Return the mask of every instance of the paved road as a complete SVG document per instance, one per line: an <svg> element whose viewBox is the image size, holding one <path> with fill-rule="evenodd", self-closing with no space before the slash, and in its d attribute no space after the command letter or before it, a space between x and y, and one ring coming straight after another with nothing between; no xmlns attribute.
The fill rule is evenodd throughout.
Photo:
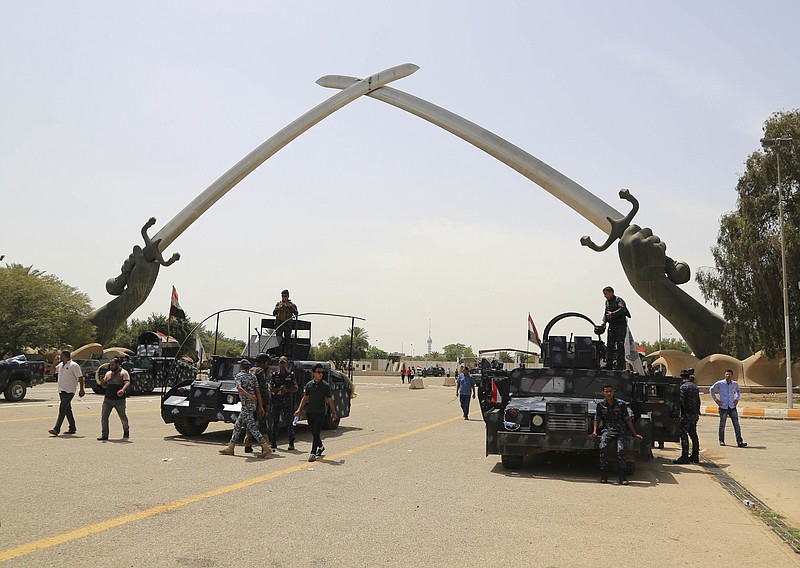
<svg viewBox="0 0 800 568"><path fill-rule="evenodd" d="M439 380L427 379L428 389L413 391L396 383L396 378L360 378L352 415L334 432L323 432L328 458L312 464L305 461L310 442L307 428L300 427L298 452L281 451L265 460L217 454L230 434L230 425L213 425L201 439L185 439L160 420L157 396L130 398L131 441L97 442L101 397L91 394L76 403L78 436L48 437L57 409L54 385L36 386L22 404L0 403L0 504L0 563L9 566L226 566L247 563L269 566L480 566L510 562L538 566L619 566L621 554L638 566L705 566L723 561L775 566L800 566L800 559L702 468L671 465L676 449L669 446L648 464L641 464L630 487L598 484L595 459L554 456L540 458L516 472L504 470L495 456L484 456L483 425L475 408L470 421L461 419L453 388L441 388ZM746 422L747 439L758 447L759 431L772 425ZM121 435L118 419L112 415L111 438ZM702 424L704 442L709 439L705 417ZM770 447L746 454L770 454Z"/></svg>

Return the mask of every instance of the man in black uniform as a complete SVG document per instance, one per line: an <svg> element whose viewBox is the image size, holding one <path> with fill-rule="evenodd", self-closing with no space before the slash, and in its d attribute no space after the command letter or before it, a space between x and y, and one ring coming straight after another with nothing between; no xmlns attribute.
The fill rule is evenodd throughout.
<svg viewBox="0 0 800 568"><path fill-rule="evenodd" d="M289 371L287 357L281 356L279 360L279 370L272 374L270 385L272 400L272 419L270 435L271 448L276 450L278 430L281 416L283 416L287 427L289 445L287 450L291 451L295 449L294 444L295 439L293 419L294 405L294 394L298 392L298 385L293 371Z"/></svg>
<svg viewBox="0 0 800 568"><path fill-rule="evenodd" d="M326 411L326 403L330 410L330 419L335 422L337 418L331 389L328 383L323 380L324 370L322 364L316 364L313 370L313 379L305 385L304 395L297 410L295 411L294 416L299 416L304 407L307 406L306 417L313 436L312 446L308 461L312 462L323 455L325 450L321 438L321 431Z"/></svg>
<svg viewBox="0 0 800 568"><path fill-rule="evenodd" d="M616 296L612 287L608 286L603 289L603 294L606 299L602 325L595 329L598 334L602 334L608 325L606 358L606 369L615 369L625 370L625 351L624 347L627 334L627 319L630 315L625 302L622 298Z"/></svg>
<svg viewBox="0 0 800 568"><path fill-rule="evenodd" d="M588 436L592 439L596 439L598 435L598 429L602 422L602 429L599 446L600 454L601 483L608 483L608 458L611 443L616 441L620 485L629 485L626 476L626 458L625 443L628 429L633 437L641 441L643 437L636 432L630 416L627 403L615 398L615 388L611 385L605 385L602 391L605 399L597 404L593 432Z"/></svg>
<svg viewBox="0 0 800 568"><path fill-rule="evenodd" d="M680 425L680 434L682 455L672 463L678 464L699 463L699 441L696 427L699 420L701 402L699 390L694 381L693 369L682 371L680 375L683 380L680 389L681 418ZM692 442L692 451L689 455L689 437Z"/></svg>
<svg viewBox="0 0 800 568"><path fill-rule="evenodd" d="M267 380L267 368L270 362L270 358L267 354L263 353L257 356L256 361L256 367L250 371L256 376L258 385L257 396L258 397L256 418L259 431L263 434L269 432L267 421L267 417L270 410L270 395ZM249 433L246 433L244 441L244 453L253 453L252 444L252 438ZM273 450L274 445L270 444Z"/></svg>

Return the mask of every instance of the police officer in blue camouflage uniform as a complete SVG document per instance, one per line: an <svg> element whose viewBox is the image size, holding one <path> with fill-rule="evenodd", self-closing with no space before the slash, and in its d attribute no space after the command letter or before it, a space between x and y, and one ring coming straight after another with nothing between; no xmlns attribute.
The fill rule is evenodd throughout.
<svg viewBox="0 0 800 568"><path fill-rule="evenodd" d="M678 464L699 463L699 441L697 431L697 424L699 420L701 402L699 390L694 381L693 369L682 371L680 375L683 380L680 390L681 419L680 424L681 456L672 462ZM689 438L691 438L692 446L691 456L689 452Z"/></svg>
<svg viewBox="0 0 800 568"><path fill-rule="evenodd" d="M251 365L250 360L242 359L238 361L241 370L235 375L235 385L239 393L241 404L241 411L236 421L230 441L227 447L219 451L222 455L234 455L235 443L240 437L243 426L257 443L261 445L261 452L255 456L263 459L272 453L272 452L258 428L257 423L257 411L259 399L257 392L258 386L258 378L249 372Z"/></svg>
<svg viewBox="0 0 800 568"><path fill-rule="evenodd" d="M277 436L281 417L283 417L287 427L289 445L287 450L291 451L295 449L294 443L295 439L293 419L295 409L294 394L299 391L294 372L288 370L288 357L282 356L279 360L279 370L272 374L270 389L272 397L272 421L270 435L270 444L272 449L277 449Z"/></svg>
<svg viewBox="0 0 800 568"><path fill-rule="evenodd" d="M256 359L256 365L250 372L256 376L258 384L257 394L258 398L256 415L258 419L257 424L260 432L265 433L269 433L269 429L267 421L269 415L271 404L271 400L267 377L267 371L271 358L265 353L260 353ZM244 453L253 453L252 444L252 438L249 433L245 435L244 446Z"/></svg>
<svg viewBox="0 0 800 568"><path fill-rule="evenodd" d="M600 455L601 483L608 483L608 459L612 442L616 443L619 473L619 485L629 485L626 476L626 457L625 444L628 430L635 439L642 441L642 436L636 433L629 411L627 403L615 397L615 388L611 385L605 385L602 389L604 400L597 404L593 432L588 436L595 440L598 435L598 429L602 422L602 428L599 445Z"/></svg>
<svg viewBox="0 0 800 568"><path fill-rule="evenodd" d="M603 289L603 294L606 299L604 309L603 324L596 329L598 335L604 333L607 324L608 328L606 347L606 368L610 370L615 368L619 370L625 370L625 344L627 333L627 320L630 314L623 299L615 295L612 287L608 286Z"/></svg>

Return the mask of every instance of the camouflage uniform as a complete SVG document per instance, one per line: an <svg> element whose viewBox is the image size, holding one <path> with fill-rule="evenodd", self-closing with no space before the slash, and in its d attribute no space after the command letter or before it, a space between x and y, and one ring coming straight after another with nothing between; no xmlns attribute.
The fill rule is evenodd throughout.
<svg viewBox="0 0 800 568"><path fill-rule="evenodd" d="M284 305L283 300L277 302L273 311L276 321L276 337L280 338L280 351L282 355L290 354L290 347L291 333L293 325L292 319L298 315L298 309L296 305L287 298L288 303ZM280 325L284 322L288 322L283 325Z"/></svg>
<svg viewBox="0 0 800 568"><path fill-rule="evenodd" d="M699 441L696 428L699 418L701 401L698 387L690 380L685 380L680 387L680 401L681 409L680 434L682 453L682 457L689 457L689 438L691 438L692 444L692 449L690 461L695 462L699 461Z"/></svg>
<svg viewBox="0 0 800 568"><path fill-rule="evenodd" d="M621 370L625 368L625 344L627 333L627 318L630 314L623 299L617 296L613 296L606 300L603 320L608 326L607 338L606 369L616 368ZM612 317L606 314L611 311Z"/></svg>
<svg viewBox="0 0 800 568"><path fill-rule="evenodd" d="M236 421L231 438L230 444L234 444L240 438L243 426L252 437L259 444L264 444L264 438L258 428L256 413L258 404L240 393L241 407L241 411ZM240 371L235 377L235 387L240 387L250 394L255 396L258 383L257 377L246 371Z"/></svg>
<svg viewBox="0 0 800 568"><path fill-rule="evenodd" d="M271 381L272 405L271 444L277 445L277 435L281 417L282 415L287 426L288 439L290 446L294 444L295 438L293 419L293 415L295 410L294 397L294 393L288 392L282 395L278 394L281 385L288 391L297 391L298 386L293 371L286 371L282 373L279 371L273 372Z"/></svg>
<svg viewBox="0 0 800 568"><path fill-rule="evenodd" d="M599 443L601 472L608 472L608 458L611 444L616 442L618 463L621 474L625 472L626 462L625 442L627 437L628 429L627 424L630 420L628 405L624 401L614 398L614 402L610 405L605 399L598 403L596 409L595 421L602 421L603 425Z"/></svg>

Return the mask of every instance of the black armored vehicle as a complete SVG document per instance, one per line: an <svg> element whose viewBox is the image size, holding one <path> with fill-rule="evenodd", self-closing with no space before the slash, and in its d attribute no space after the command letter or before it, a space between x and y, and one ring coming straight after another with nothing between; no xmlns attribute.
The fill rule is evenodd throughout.
<svg viewBox="0 0 800 568"><path fill-rule="evenodd" d="M138 336L136 354L131 357L130 363L123 363L123 368L128 371L131 381L130 394L148 394L159 388L170 386L177 381L193 380L197 374L197 369L191 364L176 357L178 350L178 344L175 339L159 332L146 331ZM104 362L97 367L94 373L86 376L86 387L91 389L97 394L104 394L105 390L99 383L100 376L108 370L108 362Z"/></svg>
<svg viewBox="0 0 800 568"><path fill-rule="evenodd" d="M627 370L607 370L600 367L605 350L603 342L590 336L550 336L550 331L557 322L569 317L582 318L593 328L593 322L583 314L568 312L555 317L545 328L542 342L543 368L518 368L511 371L484 369L481 375L482 408L486 425L486 454L500 455L505 468L521 467L525 456L547 451L568 452L590 452L598 450L598 441L588 438L592 431L597 403L603 399L602 387L609 384L616 388L616 397L628 403L637 432L644 438L641 442L628 437L626 449L627 473L633 473L636 460L645 461L650 460L652 441L679 441L680 410L679 395L680 379L666 376L642 376Z"/></svg>
<svg viewBox="0 0 800 568"><path fill-rule="evenodd" d="M164 422L174 424L177 431L186 436L200 436L212 421L234 423L242 409L234 378L240 370L238 363L239 357L212 356L208 380L180 380L162 394L161 413ZM307 360L311 347L310 339L297 338L296 330L310 331L311 322L294 319L294 334L291 352L294 358L289 360L289 370L294 372L300 392L294 395L294 407L299 406L303 387L313 378L312 371L315 364L322 364L324 371L323 378L331 387L337 419L332 421L328 409L323 426L327 429L337 429L341 418L349 416L353 389L352 380L344 374L332 368L330 363ZM265 351L272 359L273 364L267 370L268 379L278 368L278 347L271 347ZM275 321L266 318L262 323L262 328L274 329ZM257 354L249 356L243 355L254 363ZM298 418L305 421L305 410ZM282 418L280 426L285 426Z"/></svg>
<svg viewBox="0 0 800 568"><path fill-rule="evenodd" d="M30 361L24 355L21 355L0 361L0 390L4 395L5 399L11 402L19 402L25 397L28 388L45 383L45 361Z"/></svg>

